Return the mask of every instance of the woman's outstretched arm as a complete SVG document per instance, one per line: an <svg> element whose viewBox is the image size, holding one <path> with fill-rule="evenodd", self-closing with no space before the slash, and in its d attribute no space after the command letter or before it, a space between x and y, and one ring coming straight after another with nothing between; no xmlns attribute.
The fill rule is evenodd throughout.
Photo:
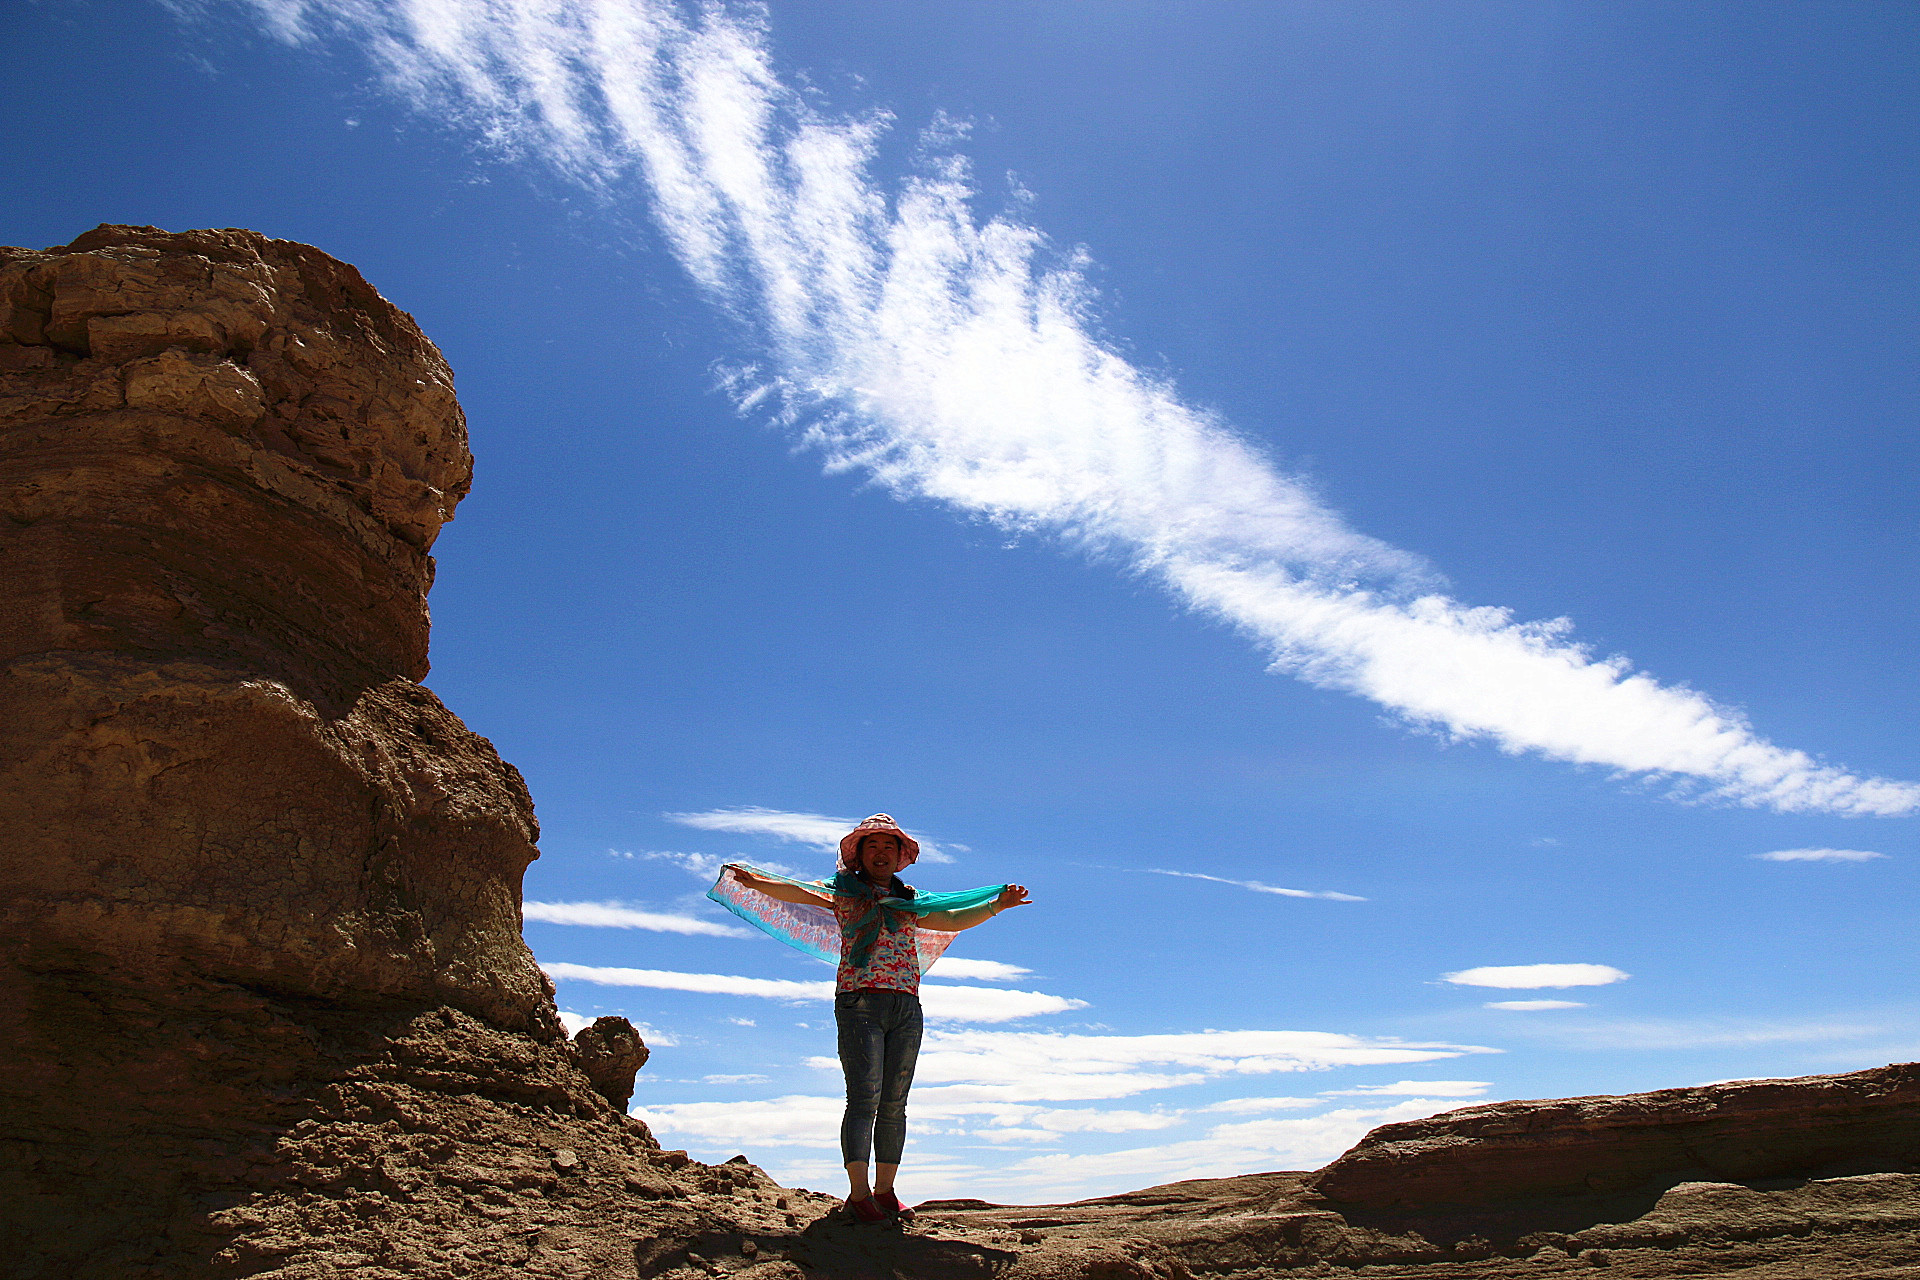
<svg viewBox="0 0 1920 1280"><path fill-rule="evenodd" d="M935 912L918 918L918 927L937 931L956 932L980 924L1007 908L1031 904L1027 889L1019 885L1008 885L994 901L961 911Z"/></svg>
<svg viewBox="0 0 1920 1280"><path fill-rule="evenodd" d="M782 901L804 905L822 906L830 909L835 905L831 895L784 881L761 876L743 867L735 866L728 868L729 874L741 885Z"/></svg>

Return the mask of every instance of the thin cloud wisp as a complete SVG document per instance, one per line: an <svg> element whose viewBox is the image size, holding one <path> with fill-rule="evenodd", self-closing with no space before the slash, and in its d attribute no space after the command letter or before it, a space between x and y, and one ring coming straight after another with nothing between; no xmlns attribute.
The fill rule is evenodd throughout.
<svg viewBox="0 0 1920 1280"><path fill-rule="evenodd" d="M1368 900L1363 897L1332 891L1310 891L1269 885L1257 881L1233 879L1197 873L1155 868L1148 868L1146 873L1211 882L1245 889L1253 892L1302 899L1321 899L1351 902L1362 902Z"/></svg>
<svg viewBox="0 0 1920 1280"><path fill-rule="evenodd" d="M779 77L760 11L710 3L693 12L662 0L244 0L274 37L297 44L344 37L375 63L388 88L437 122L453 120L508 155L532 160L616 203L638 174L655 225L690 278L758 339L759 356L736 365L726 383L743 409L772 413L837 471L861 472L894 494L1119 557L1199 613L1228 622L1266 653L1277 671L1374 701L1410 725L1520 753L1665 780L1700 795L1787 812L1896 816L1920 810L1920 784L1857 775L1762 738L1738 711L1579 644L1565 619L1530 621L1449 598L1420 558L1358 532L1230 425L1184 401L1167 380L1134 367L1101 333L1084 261L1014 214L980 217L968 163L952 149L965 130L943 120L929 133L919 171L896 183L877 177L877 145L892 121L881 112L832 116Z"/></svg>
<svg viewBox="0 0 1920 1280"><path fill-rule="evenodd" d="M634 909L617 902L556 902L528 901L523 904L523 916L525 920L567 925L643 929L650 931L716 937L748 937L748 931L737 927L694 917Z"/></svg>

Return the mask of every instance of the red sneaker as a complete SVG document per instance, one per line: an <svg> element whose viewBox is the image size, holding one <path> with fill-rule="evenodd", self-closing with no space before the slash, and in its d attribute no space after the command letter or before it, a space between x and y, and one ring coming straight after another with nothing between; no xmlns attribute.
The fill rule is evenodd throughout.
<svg viewBox="0 0 1920 1280"><path fill-rule="evenodd" d="M916 1216L915 1211L901 1203L892 1190L874 1193L873 1198L884 1211L903 1223L912 1221Z"/></svg>
<svg viewBox="0 0 1920 1280"><path fill-rule="evenodd" d="M857 1222L874 1223L885 1221L888 1215L878 1202L876 1197L870 1195L864 1198L847 1200L845 1207Z"/></svg>

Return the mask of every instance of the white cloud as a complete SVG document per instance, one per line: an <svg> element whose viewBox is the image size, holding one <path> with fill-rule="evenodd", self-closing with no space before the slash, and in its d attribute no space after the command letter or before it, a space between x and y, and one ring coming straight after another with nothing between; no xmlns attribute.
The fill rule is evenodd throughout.
<svg viewBox="0 0 1920 1280"><path fill-rule="evenodd" d="M928 1032L916 1074L915 1097L950 1105L963 1103L1092 1101L1199 1083L1223 1077L1320 1070L1338 1067L1425 1062L1496 1051L1478 1046L1409 1042L1322 1032L1249 1030L1137 1035L1100 1035L1031 1031L991 1031L967 1029Z"/></svg>
<svg viewBox="0 0 1920 1280"><path fill-rule="evenodd" d="M580 981L604 985L638 987L710 994L746 995L767 998L798 1000L823 1000L832 998L834 984L832 980L798 981L620 967L589 966L563 962L542 962L541 967L555 982Z"/></svg>
<svg viewBox="0 0 1920 1280"><path fill-rule="evenodd" d="M1321 1032L1215 1031L1153 1035L1104 1035L935 1028L927 1032L909 1108L915 1141L932 1146L932 1164L915 1152L914 1183L1006 1199L1087 1193L1163 1180L1317 1164L1342 1150L1375 1124L1445 1110L1480 1081L1414 1081L1360 1090L1373 1095L1423 1087L1428 1095L1379 1110L1337 1107L1320 1115L1216 1124L1204 1136L1105 1156L1033 1156L998 1170L940 1161L940 1139L1005 1146L1066 1143L1076 1135L1174 1131L1204 1115L1253 1115L1328 1107L1328 1098L1249 1097L1198 1107L1106 1107L1090 1104L1237 1077L1442 1059L1494 1051L1468 1045L1422 1044ZM651 1105L638 1112L669 1142L715 1150L761 1145L832 1152L843 1102L835 1096L790 1095L774 1099ZM826 1182L822 1169L804 1161L783 1168L787 1177ZM837 1079L838 1060L820 1055L804 1064Z"/></svg>
<svg viewBox="0 0 1920 1280"><path fill-rule="evenodd" d="M1512 1011L1545 1011L1588 1007L1585 1003L1550 999L1532 1000L1498 1001L1485 1003L1482 1007Z"/></svg>
<svg viewBox="0 0 1920 1280"><path fill-rule="evenodd" d="M1514 989L1559 988L1606 985L1626 980L1632 975L1611 966L1579 963L1550 963L1514 966L1481 966L1443 975L1442 980L1457 985Z"/></svg>
<svg viewBox="0 0 1920 1280"><path fill-rule="evenodd" d="M1538 1041L1577 1049L1655 1051L1855 1040L1881 1035L1893 1028L1881 1024L1832 1021L1789 1022L1751 1019L1573 1021L1555 1020L1515 1022L1512 1034L1528 1034ZM1875 1054L1881 1062L1889 1059Z"/></svg>
<svg viewBox="0 0 1920 1280"><path fill-rule="evenodd" d="M1031 970L999 961L966 959L944 954L928 971L943 977L989 981L1010 981L1030 976Z"/></svg>
<svg viewBox="0 0 1920 1280"><path fill-rule="evenodd" d="M995 1022L1066 1012L1087 1007L1086 1001L1027 991L923 984L919 990L925 1017L936 1021Z"/></svg>
<svg viewBox="0 0 1920 1280"><path fill-rule="evenodd" d="M1268 885L1258 881L1231 879L1198 873L1152 868L1148 868L1146 873L1212 882L1241 888L1260 893L1296 898L1359 902L1368 901L1363 897L1332 891L1309 891Z"/></svg>
<svg viewBox="0 0 1920 1280"><path fill-rule="evenodd" d="M835 992L833 980L804 981L620 967L589 966L563 962L542 962L541 967L554 981L578 981L608 985L791 1000L830 1000ZM919 993L926 1017L935 1021L998 1022L1069 1011L1087 1006L1083 1001L1038 992L923 984Z"/></svg>
<svg viewBox="0 0 1920 1280"><path fill-rule="evenodd" d="M1201 1107L1198 1111L1207 1113L1256 1114L1279 1110L1296 1110L1325 1105L1323 1097L1306 1098L1283 1096L1270 1097L1250 1097L1225 1100Z"/></svg>
<svg viewBox="0 0 1920 1280"><path fill-rule="evenodd" d="M531 158L613 200L637 171L651 193L650 214L684 268L715 301L757 334L764 363L740 366L730 383L744 409L772 409L836 471L861 470L891 492L1124 558L1197 612L1227 620L1294 677L1370 699L1412 725L1547 758L1686 783L1721 799L1788 812L1901 815L1920 809L1920 784L1854 775L1761 737L1739 711L1582 646L1565 618L1532 622L1449 598L1421 559L1357 532L1254 444L1103 340L1084 263L1011 214L981 219L964 157L933 158L899 187L882 186L871 170L886 115L827 116L777 75L758 11L705 5L693 15L666 0L557 4L542 0L252 0L266 30L293 43L338 33L366 50L392 90L437 124L453 120L511 156Z"/></svg>
<svg viewBox="0 0 1920 1280"><path fill-rule="evenodd" d="M658 1134L672 1134L675 1141L731 1148L798 1146L832 1149L838 1147L838 1130L845 1103L844 1098L790 1095L774 1099L652 1104L634 1107L630 1113L645 1121Z"/></svg>
<svg viewBox="0 0 1920 1280"><path fill-rule="evenodd" d="M1364 1086L1341 1090L1324 1091L1324 1096L1413 1096L1429 1098L1447 1098L1476 1097L1487 1092L1492 1082L1448 1080L1429 1081L1402 1080L1391 1084Z"/></svg>
<svg viewBox="0 0 1920 1280"><path fill-rule="evenodd" d="M749 937L748 930L694 917L659 913L630 908L618 902L550 902L528 901L523 904L524 919L555 924L628 928L692 935L724 937Z"/></svg>
<svg viewBox="0 0 1920 1280"><path fill-rule="evenodd" d="M670 821L703 830L763 836L806 846L837 857L840 840L857 825L858 819L840 818L815 813L782 811L758 806L741 806L700 812L672 812L661 815ZM919 845L921 862L950 863L953 858L919 832L905 828Z"/></svg>
<svg viewBox="0 0 1920 1280"><path fill-rule="evenodd" d="M1752 855L1756 859L1778 862L1860 862L1888 857L1882 853L1862 850L1823 848L1801 848L1775 851Z"/></svg>
<svg viewBox="0 0 1920 1280"><path fill-rule="evenodd" d="M822 852L837 853L839 841L859 820L834 817L813 813L781 811L757 806L742 806L701 812L671 812L661 815L669 821L702 830L763 836L791 843L798 843Z"/></svg>
<svg viewBox="0 0 1920 1280"><path fill-rule="evenodd" d="M1376 1046L1328 1033L1253 1032L1124 1037L1035 1036L1014 1032L930 1032L909 1106L915 1133L928 1137L960 1137L997 1144L1057 1141L1070 1134L1167 1131L1206 1113L1252 1114L1326 1106L1325 1098L1239 1098L1191 1110L1047 1106L1048 1101L1089 1101L1196 1083L1227 1075L1324 1068ZM1373 1124L1441 1110L1479 1082L1432 1081L1425 1097L1382 1110L1335 1109L1320 1116L1278 1122L1265 1120L1215 1126L1205 1139L1158 1148L1174 1155L1149 1159L1148 1171L1188 1167L1206 1151L1214 1161L1244 1160L1233 1172L1272 1167L1279 1151L1324 1158L1347 1146ZM716 1148L759 1144L833 1149L843 1102L838 1097L791 1095L774 1099L651 1105L636 1113L677 1141ZM1002 1176L1021 1188L1060 1178L1060 1167L1022 1162ZM1194 1069L1173 1075L1140 1073L1135 1066L1173 1061ZM809 1065L837 1074L835 1058L809 1059ZM928 1075L963 1083L927 1086ZM1473 1049L1449 1045L1443 1057ZM1371 1092L1387 1094L1399 1086L1383 1086ZM1009 1049L1013 1064L995 1054Z"/></svg>
<svg viewBox="0 0 1920 1280"><path fill-rule="evenodd" d="M1338 1156L1378 1125L1428 1116L1451 1108L1449 1103L1433 1099L1415 1099L1381 1109L1341 1108L1310 1117L1263 1119L1217 1125L1199 1139L1101 1153L1036 1155L995 1173L992 1180L1028 1200L1064 1201L1115 1186L1135 1187L1185 1179L1234 1176L1256 1171L1317 1168Z"/></svg>
<svg viewBox="0 0 1920 1280"><path fill-rule="evenodd" d="M648 851L640 852L609 850L610 855L631 860L662 861L678 866L696 879L705 882L717 880L722 867L732 859L712 854L669 851ZM762 869L798 879L807 878L811 873L762 857L756 857L754 864Z"/></svg>

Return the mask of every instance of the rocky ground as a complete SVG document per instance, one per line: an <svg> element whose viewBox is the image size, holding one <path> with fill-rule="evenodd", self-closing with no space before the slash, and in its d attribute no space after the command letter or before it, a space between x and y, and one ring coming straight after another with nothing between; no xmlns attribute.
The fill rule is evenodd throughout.
<svg viewBox="0 0 1920 1280"><path fill-rule="evenodd" d="M1068 1205L1013 1208L957 1201L926 1205L926 1231L965 1229L1014 1233L1024 1248L1010 1275L1041 1277L1287 1277L1346 1275L1414 1280L1600 1273L1620 1277L1738 1277L1760 1280L1920 1277L1920 1175L1878 1174L1757 1184L1686 1182L1638 1202L1531 1207L1559 1228L1480 1234L1471 1218L1422 1220L1340 1211L1307 1187L1312 1175L1274 1173L1180 1183Z"/></svg>

